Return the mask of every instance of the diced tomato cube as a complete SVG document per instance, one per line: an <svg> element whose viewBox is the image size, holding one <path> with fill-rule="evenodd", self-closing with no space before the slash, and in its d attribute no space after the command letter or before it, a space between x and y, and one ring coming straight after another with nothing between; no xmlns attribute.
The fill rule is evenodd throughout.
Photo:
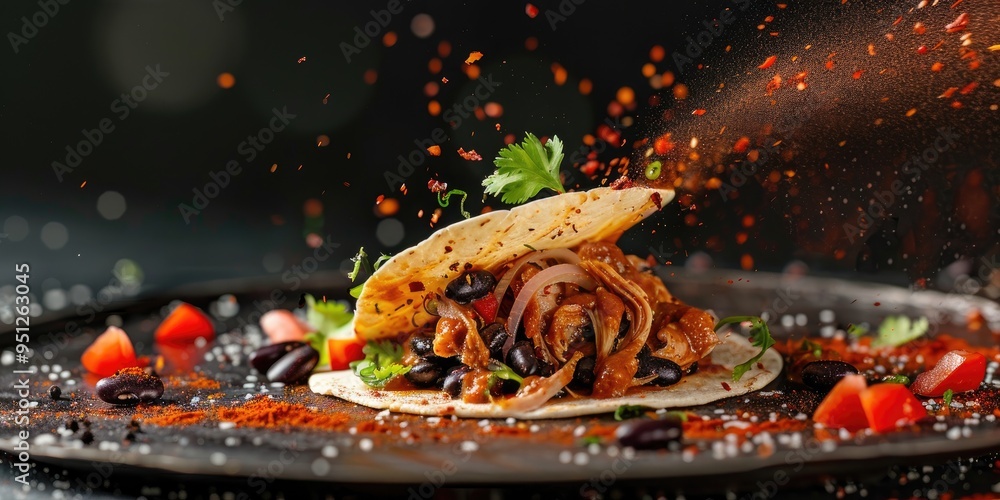
<svg viewBox="0 0 1000 500"><path fill-rule="evenodd" d="M894 430L899 426L913 423L927 416L926 410L920 402L905 385L892 383L883 383L872 386L859 395L870 428L877 432L884 432Z"/></svg>
<svg viewBox="0 0 1000 500"><path fill-rule="evenodd" d="M918 375L911 387L912 392L920 395L930 397L940 397L949 389L956 393L968 392L977 389L985 377L986 367L986 359L983 354L961 350L954 350L945 354L932 369Z"/></svg>
<svg viewBox="0 0 1000 500"><path fill-rule="evenodd" d="M868 427L868 420L860 399L860 394L866 390L867 386L866 379L861 375L847 375L832 388L830 392L817 408L813 416L814 421L831 428L844 428L852 432Z"/></svg>
<svg viewBox="0 0 1000 500"><path fill-rule="evenodd" d="M331 370L344 370L349 368L350 362L364 359L365 355L363 354L362 350L366 343L365 340L353 336L344 338L332 337L327 338Z"/></svg>
<svg viewBox="0 0 1000 500"><path fill-rule="evenodd" d="M118 369L140 366L130 339L122 329L114 326L110 326L82 353L81 362L85 369L94 374L103 377L112 376Z"/></svg>
<svg viewBox="0 0 1000 500"><path fill-rule="evenodd" d="M486 323L491 323L495 320L499 305L497 298L491 293L481 298L476 300L471 303L473 307Z"/></svg>
<svg viewBox="0 0 1000 500"><path fill-rule="evenodd" d="M190 343L201 337L208 341L214 339L215 333L214 326L210 318L199 309L187 303L180 303L164 320L157 328L155 332L155 341L159 343L171 343L175 344Z"/></svg>

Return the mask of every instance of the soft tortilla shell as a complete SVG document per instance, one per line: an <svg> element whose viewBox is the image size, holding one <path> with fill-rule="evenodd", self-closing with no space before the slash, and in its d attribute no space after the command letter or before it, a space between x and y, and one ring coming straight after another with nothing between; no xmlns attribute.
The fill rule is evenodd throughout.
<svg viewBox="0 0 1000 500"><path fill-rule="evenodd" d="M696 406L761 389L777 377L782 368L782 358L775 350L768 350L757 364L746 373L739 382L733 382L731 376L733 367L749 359L760 351L741 336L734 335L726 337L710 355L711 365L683 378L678 384L663 388L634 388L624 397L605 399L586 398L550 401L541 407L527 412L513 412L497 404L470 404L457 400L438 390L391 391L371 389L349 370L314 374L308 381L312 392L334 396L356 404L378 409L388 409L394 412L431 416L454 415L465 418L507 418L530 419L563 418L612 412L621 405L640 405L652 408L667 408Z"/></svg>
<svg viewBox="0 0 1000 500"><path fill-rule="evenodd" d="M428 292L441 293L446 285L468 267L496 272L499 267L531 251L526 244L537 250L574 247L588 241L616 240L623 232L656 211L673 199L674 191L638 187L618 190L599 188L584 192L567 193L539 200L505 211L494 211L450 225L436 232L427 239L390 259L369 278L356 304L355 329L362 338L375 339L395 336L431 322L435 318L424 310L422 302Z"/></svg>

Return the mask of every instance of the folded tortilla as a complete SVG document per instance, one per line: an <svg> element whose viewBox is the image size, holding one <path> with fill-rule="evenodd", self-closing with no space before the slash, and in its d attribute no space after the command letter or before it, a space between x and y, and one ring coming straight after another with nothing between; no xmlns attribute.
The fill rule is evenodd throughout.
<svg viewBox="0 0 1000 500"><path fill-rule="evenodd" d="M550 400L539 408L525 412L512 411L499 404L468 404L439 390L392 391L368 387L350 370L314 374L309 381L310 390L317 393L334 396L353 403L376 409L387 409L394 412L431 416L453 415L464 418L502 418L511 417L523 419L565 418L613 412L621 405L639 405L657 409L690 407L709 403L729 397L739 396L762 388L777 377L782 368L782 358L775 350L770 350L737 382L732 381L732 369L760 351L741 336L731 335L712 351L709 364L705 364L698 372L684 376L677 384L666 387L634 387L623 397L603 399L569 397Z"/></svg>

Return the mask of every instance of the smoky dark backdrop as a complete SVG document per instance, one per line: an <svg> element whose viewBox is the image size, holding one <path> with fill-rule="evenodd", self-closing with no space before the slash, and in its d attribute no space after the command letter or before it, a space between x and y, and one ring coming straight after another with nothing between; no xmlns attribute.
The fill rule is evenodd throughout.
<svg viewBox="0 0 1000 500"><path fill-rule="evenodd" d="M671 71L681 83L695 70L678 67L671 55L681 50L727 7L738 15L693 63L710 66L724 57L723 46L747 47L766 42L768 35L757 26L776 9L772 2L718 1L664 2L533 1L539 12L534 19L526 14L526 2L384 2L118 1L4 1L0 21L8 43L3 49L2 108L5 158L0 169L0 266L0 285L14 284L14 263L28 262L37 299L54 289L53 309L70 308L118 280L150 291L215 279L268 276L278 278L313 255L321 272L347 268L359 246L373 254L394 253L432 233L430 218L437 204L425 185L432 176L469 192L466 209L503 206L494 197L483 202L481 183L506 135L528 132L565 138L567 155L588 150L581 140L608 120L608 108L621 86L635 89L637 105L617 121L626 144L656 132L660 110L647 105L649 97L658 93L640 71L655 44L667 48L656 72ZM914 278L892 264L893 245L874 246L879 263L863 259L864 249L837 260L832 248L806 251L796 244L795 228L780 222L792 216L761 192L736 202L702 207L700 224L683 224L689 207L670 206L657 217L656 232L641 229L624 241L629 250L680 266L697 254L702 265L739 268L743 254L753 254L753 269L775 271L798 261L824 272L867 272L872 279L908 282ZM763 223L743 248L711 247L711 238L738 232L742 218L733 214L757 214ZM816 20L827 13L792 3L783 11L787 22ZM503 116L481 119L454 106L502 104ZM483 52L476 80L466 75L465 60L471 51ZM441 157L428 157L422 147L438 135L446 136ZM938 262L988 255L990 243ZM562 167L582 188L593 186L567 160ZM441 213L438 227L461 219L455 203ZM466 162L454 151L477 149L484 161ZM629 146L601 151L602 160L632 153ZM398 211L375 207L379 195L398 201ZM428 112L432 99L445 111L436 117ZM226 72L235 79L230 89L219 82ZM554 74L565 69L566 83L556 84ZM589 94L579 91L584 78L593 85ZM247 136L268 141L256 149ZM441 70L432 74L432 60L440 60Z"/></svg>

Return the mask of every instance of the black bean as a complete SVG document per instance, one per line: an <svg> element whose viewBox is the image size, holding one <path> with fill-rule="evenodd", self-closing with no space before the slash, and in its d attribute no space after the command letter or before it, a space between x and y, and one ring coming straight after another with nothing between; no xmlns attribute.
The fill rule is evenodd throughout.
<svg viewBox="0 0 1000 500"><path fill-rule="evenodd" d="M405 374L405 378L418 387L428 387L436 385L440 380L444 372L443 368L440 365L428 360L422 360L411 367L409 371Z"/></svg>
<svg viewBox="0 0 1000 500"><path fill-rule="evenodd" d="M58 400L60 397L62 392L61 388L57 385L54 385L49 387L49 395L52 400Z"/></svg>
<svg viewBox="0 0 1000 500"><path fill-rule="evenodd" d="M507 355L506 363L514 372L523 377L539 374L540 368L532 343L529 341L520 341L515 343Z"/></svg>
<svg viewBox="0 0 1000 500"><path fill-rule="evenodd" d="M650 385L663 386L667 386L675 384L681 380L683 372L679 366L673 361L653 356L651 351L648 346L644 346L638 355L639 363L639 367L635 376L637 378L643 378L656 375L656 378L649 383Z"/></svg>
<svg viewBox="0 0 1000 500"><path fill-rule="evenodd" d="M266 375L267 379L273 382L292 383L299 381L308 375L318 363L319 359L319 352L308 345L304 345L287 353L279 359L267 370Z"/></svg>
<svg viewBox="0 0 1000 500"><path fill-rule="evenodd" d="M696 361L691 364L687 371L687 374L692 374L697 373L697 372L699 368L698 362Z"/></svg>
<svg viewBox="0 0 1000 500"><path fill-rule="evenodd" d="M802 381L809 387L822 392L828 392L845 376L851 374L857 374L860 372L852 365L843 361L829 360L820 360L807 363L802 371Z"/></svg>
<svg viewBox="0 0 1000 500"><path fill-rule="evenodd" d="M496 286L497 282L496 278L489 272L480 270L476 271L465 272L448 284L445 290L445 296L450 299L461 304L466 304L472 301L483 297L492 292Z"/></svg>
<svg viewBox="0 0 1000 500"><path fill-rule="evenodd" d="M74 419L69 419L65 424L65 428L69 430L74 433L78 431L79 430L79 426L78 422Z"/></svg>
<svg viewBox="0 0 1000 500"><path fill-rule="evenodd" d="M508 333L503 325L499 323L492 323L479 332L490 353L491 358L498 360L503 360L502 350L509 337Z"/></svg>
<svg viewBox="0 0 1000 500"><path fill-rule="evenodd" d="M286 342L268 345L260 348L251 353L248 358L248 364L261 373L266 373L271 366L279 359L289 352L306 345L305 343L296 341Z"/></svg>
<svg viewBox="0 0 1000 500"><path fill-rule="evenodd" d="M147 373L137 368L119 370L114 375L99 380L96 385L96 395L105 402L121 405L135 405L141 402L149 402L157 400L162 396L164 389L162 381L155 374Z"/></svg>
<svg viewBox="0 0 1000 500"><path fill-rule="evenodd" d="M417 334L412 336L410 339L410 346L413 353L420 357L425 357L433 354L433 344L434 338L430 335Z"/></svg>
<svg viewBox="0 0 1000 500"><path fill-rule="evenodd" d="M595 371L596 360L596 356L587 356L580 359L575 368L571 385L575 388L584 388L588 389L592 387L596 377Z"/></svg>
<svg viewBox="0 0 1000 500"><path fill-rule="evenodd" d="M668 417L663 419L641 420L634 420L619 426L615 434L618 441L622 446L627 446L636 449L656 449L668 447L672 443L678 443L682 438L682 424L679 418Z"/></svg>
<svg viewBox="0 0 1000 500"><path fill-rule="evenodd" d="M94 436L90 430L86 430L81 436L81 440L83 444L87 445L91 444L94 440Z"/></svg>
<svg viewBox="0 0 1000 500"><path fill-rule="evenodd" d="M442 389L447 393L453 397L458 397L461 393L464 376L472 370L468 365L458 365L450 370L444 379Z"/></svg>

